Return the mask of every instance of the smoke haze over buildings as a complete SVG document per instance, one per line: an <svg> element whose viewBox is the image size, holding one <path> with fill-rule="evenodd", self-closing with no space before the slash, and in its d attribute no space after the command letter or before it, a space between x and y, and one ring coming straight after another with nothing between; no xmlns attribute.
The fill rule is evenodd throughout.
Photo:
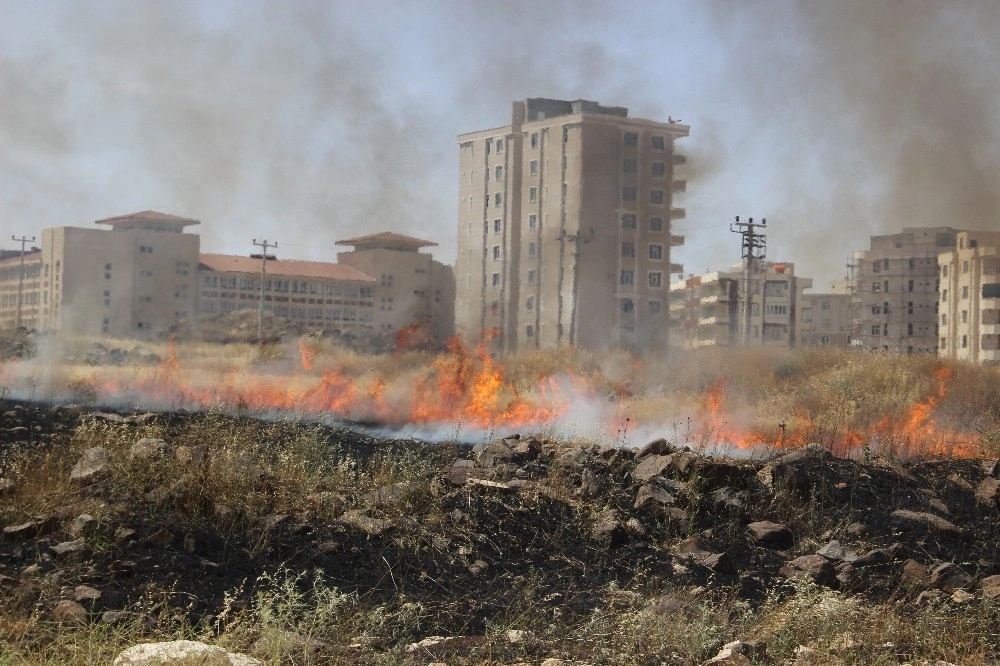
<svg viewBox="0 0 1000 666"><path fill-rule="evenodd" d="M688 194L679 197L689 216L677 225L689 244L676 252L689 271L724 268L738 258L738 241L727 229L732 215L768 216L770 256L798 263L798 272L824 280L840 277L849 252L866 247L869 235L922 224L982 228L998 225L1000 157L997 147L999 4L983 1L930 1L584 3L340 2L31 2L0 0L0 200L0 241L49 226L88 225L98 218L151 208L200 219L203 249L246 253L253 235L279 241L282 256L331 260L335 241L365 231L390 229L435 240L442 260L454 260L458 133L508 123L511 100L537 96L592 99L628 107L632 116L682 119L693 128L679 150L689 155Z"/></svg>

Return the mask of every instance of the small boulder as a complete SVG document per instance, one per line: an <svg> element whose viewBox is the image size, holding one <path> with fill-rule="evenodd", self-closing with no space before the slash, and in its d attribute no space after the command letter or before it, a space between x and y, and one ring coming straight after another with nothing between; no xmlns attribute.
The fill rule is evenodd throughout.
<svg viewBox="0 0 1000 666"><path fill-rule="evenodd" d="M106 475L110 459L110 455L108 449L104 447L93 447L86 450L71 471L69 481L78 485L87 485L96 482Z"/></svg>
<svg viewBox="0 0 1000 666"><path fill-rule="evenodd" d="M792 548L794 541L793 533L786 525L766 521L751 522L747 527L748 539L752 544L763 547L781 550Z"/></svg>
<svg viewBox="0 0 1000 666"><path fill-rule="evenodd" d="M823 556L814 554L797 557L784 565L778 572L790 580L806 577L816 584L833 588L837 587L837 571L831 562Z"/></svg>
<svg viewBox="0 0 1000 666"><path fill-rule="evenodd" d="M646 483L655 477L660 475L671 465L671 457L664 455L651 455L642 459L641 461L632 472L631 476L633 481L637 483Z"/></svg>
<svg viewBox="0 0 1000 666"><path fill-rule="evenodd" d="M832 540L817 551L817 554L835 561L853 562L858 559L858 555L853 549L843 546L839 540Z"/></svg>
<svg viewBox="0 0 1000 666"><path fill-rule="evenodd" d="M178 640L165 642L140 644L122 651L114 660L112 666L161 666L167 664L179 666L263 666L263 662L242 654L231 653L222 648L195 641Z"/></svg>
<svg viewBox="0 0 1000 666"><path fill-rule="evenodd" d="M667 454L673 451L673 447L669 444L667 440L663 438L659 438L653 440L636 450L634 457L637 461L652 455L662 455Z"/></svg>
<svg viewBox="0 0 1000 666"><path fill-rule="evenodd" d="M628 533L623 523L620 521L616 511L612 510L608 510L599 516L594 525L592 532L594 540L609 548L613 548L622 545L628 541Z"/></svg>
<svg viewBox="0 0 1000 666"><path fill-rule="evenodd" d="M941 590L947 593L951 594L958 590L965 590L971 587L972 583L972 578L964 571L954 563L944 562L931 568L929 584L931 588Z"/></svg>
<svg viewBox="0 0 1000 666"><path fill-rule="evenodd" d="M977 487L975 493L976 500L980 503L992 507L1000 506L1000 478L990 477L986 477Z"/></svg>
<svg viewBox="0 0 1000 666"><path fill-rule="evenodd" d="M78 537L92 534L97 525L96 520L89 514L81 514L72 521L66 530L71 536Z"/></svg>
<svg viewBox="0 0 1000 666"><path fill-rule="evenodd" d="M979 586L982 593L985 598L994 599L1000 598L1000 575L992 575L981 579Z"/></svg>
<svg viewBox="0 0 1000 666"><path fill-rule="evenodd" d="M79 585L74 590L74 600L78 602L87 601L95 601L101 598L101 592L98 590L92 587L84 585Z"/></svg>
<svg viewBox="0 0 1000 666"><path fill-rule="evenodd" d="M924 591L929 585L929 574L926 566L915 560L911 559L907 559L902 566L900 574L900 583L903 588L912 591Z"/></svg>
<svg viewBox="0 0 1000 666"><path fill-rule="evenodd" d="M130 448L129 455L130 460L142 460L149 459L161 456L169 451L169 446L165 440L157 438L142 438L133 443Z"/></svg>
<svg viewBox="0 0 1000 666"><path fill-rule="evenodd" d="M208 449L205 444L193 446L180 446L175 449L175 459L179 464L187 466L199 466L202 462Z"/></svg>
<svg viewBox="0 0 1000 666"><path fill-rule="evenodd" d="M75 601L69 600L62 600L56 604L52 611L52 616L55 621L60 623L83 624L87 623L87 611L82 605Z"/></svg>
<svg viewBox="0 0 1000 666"><path fill-rule="evenodd" d="M896 510L891 513L890 517L893 527L907 533L925 534L929 532L934 532L955 537L962 536L965 531L941 517L928 513L905 510Z"/></svg>
<svg viewBox="0 0 1000 666"><path fill-rule="evenodd" d="M598 476L588 469L584 469L581 475L581 482L579 490L580 496L586 499L593 499L599 496L603 489L603 484Z"/></svg>
<svg viewBox="0 0 1000 666"><path fill-rule="evenodd" d="M50 547L50 549L57 557L63 557L82 551L86 544L86 540L83 536L79 538L71 541L58 543Z"/></svg>
<svg viewBox="0 0 1000 666"><path fill-rule="evenodd" d="M637 510L654 510L661 507L674 505L677 499L670 493L656 485L648 483L639 488L633 507Z"/></svg>

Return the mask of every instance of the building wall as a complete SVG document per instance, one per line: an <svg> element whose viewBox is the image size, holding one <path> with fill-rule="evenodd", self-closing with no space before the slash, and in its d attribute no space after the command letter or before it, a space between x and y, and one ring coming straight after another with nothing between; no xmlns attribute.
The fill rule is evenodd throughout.
<svg viewBox="0 0 1000 666"><path fill-rule="evenodd" d="M669 274L680 269L670 264L670 247L684 239L670 234L671 220L683 216L683 210L672 208L673 191L684 189L684 182L674 180L674 165L684 160L673 153L673 140L687 135L687 126L628 118L626 109L604 107L587 101L529 100L513 104L511 125L459 136L459 251L456 266L456 328L471 342L494 335L499 348L511 351L524 348L637 346L666 345ZM662 246L651 260L648 246L652 243ZM658 286L651 286L649 272L659 273ZM649 229L652 216L660 219L657 232ZM624 215L636 223L623 225Z"/></svg>
<svg viewBox="0 0 1000 666"><path fill-rule="evenodd" d="M940 279L938 323L940 334L938 353L944 357L978 363L1000 363L1000 251L1000 232L971 232L963 231L956 234L954 246L938 255Z"/></svg>
<svg viewBox="0 0 1000 666"><path fill-rule="evenodd" d="M851 330L851 344L866 350L911 353L938 353L938 254L954 246L957 230L947 227L930 228L904 228L903 233L872 237L869 250L856 253Z"/></svg>
<svg viewBox="0 0 1000 666"><path fill-rule="evenodd" d="M800 307L802 324L800 339L802 345L847 347L849 343L849 293L841 291L824 293L804 294Z"/></svg>
<svg viewBox="0 0 1000 666"><path fill-rule="evenodd" d="M12 257L0 259L0 329L13 329L18 323L18 312L20 308L20 325L28 330L37 329L40 323L42 310L41 294L42 274L41 254L37 247L24 254L23 269L20 253L12 253Z"/></svg>

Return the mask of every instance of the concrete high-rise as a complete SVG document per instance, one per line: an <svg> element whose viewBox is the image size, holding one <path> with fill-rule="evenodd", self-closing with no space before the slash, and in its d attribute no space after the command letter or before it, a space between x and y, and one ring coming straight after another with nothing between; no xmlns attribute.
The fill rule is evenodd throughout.
<svg viewBox="0 0 1000 666"><path fill-rule="evenodd" d="M671 234L672 222L685 216L685 210L673 207L673 194L685 190L686 182L675 177L675 167L686 160L674 151L674 141L688 135L689 127L671 119L663 122L628 117L627 109L584 100L530 99L513 103L510 125L459 135L460 173L456 275L456 330L471 343L490 336L499 350L565 347L604 348L619 346L649 348L667 345L670 276L682 269L671 262L671 247L682 244L684 238Z"/></svg>
<svg viewBox="0 0 1000 666"><path fill-rule="evenodd" d="M954 245L937 255L940 267L939 310L939 356L979 363L1000 363L1000 232L963 231L958 233Z"/></svg>

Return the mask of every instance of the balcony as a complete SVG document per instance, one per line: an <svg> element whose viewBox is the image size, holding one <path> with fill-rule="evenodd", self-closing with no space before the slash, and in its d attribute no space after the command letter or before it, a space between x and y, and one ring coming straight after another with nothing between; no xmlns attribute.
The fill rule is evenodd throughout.
<svg viewBox="0 0 1000 666"><path fill-rule="evenodd" d="M687 156L682 154L675 153L673 156L673 163L676 167L676 165L682 165L687 164Z"/></svg>
<svg viewBox="0 0 1000 666"><path fill-rule="evenodd" d="M678 247L683 245L685 241L685 237L682 235L671 235L670 240L670 245L673 247Z"/></svg>
<svg viewBox="0 0 1000 666"><path fill-rule="evenodd" d="M678 220L686 218L686 209L682 208L670 208L670 216L671 220Z"/></svg>
<svg viewBox="0 0 1000 666"><path fill-rule="evenodd" d="M687 180L675 179L672 183L672 189L674 193L681 193L686 192Z"/></svg>
<svg viewBox="0 0 1000 666"><path fill-rule="evenodd" d="M1000 362L1000 349L992 349L988 350L981 350L979 356L981 362Z"/></svg>
<svg viewBox="0 0 1000 666"><path fill-rule="evenodd" d="M986 335L996 335L1000 334L1000 324L980 324L979 329L979 333Z"/></svg>

